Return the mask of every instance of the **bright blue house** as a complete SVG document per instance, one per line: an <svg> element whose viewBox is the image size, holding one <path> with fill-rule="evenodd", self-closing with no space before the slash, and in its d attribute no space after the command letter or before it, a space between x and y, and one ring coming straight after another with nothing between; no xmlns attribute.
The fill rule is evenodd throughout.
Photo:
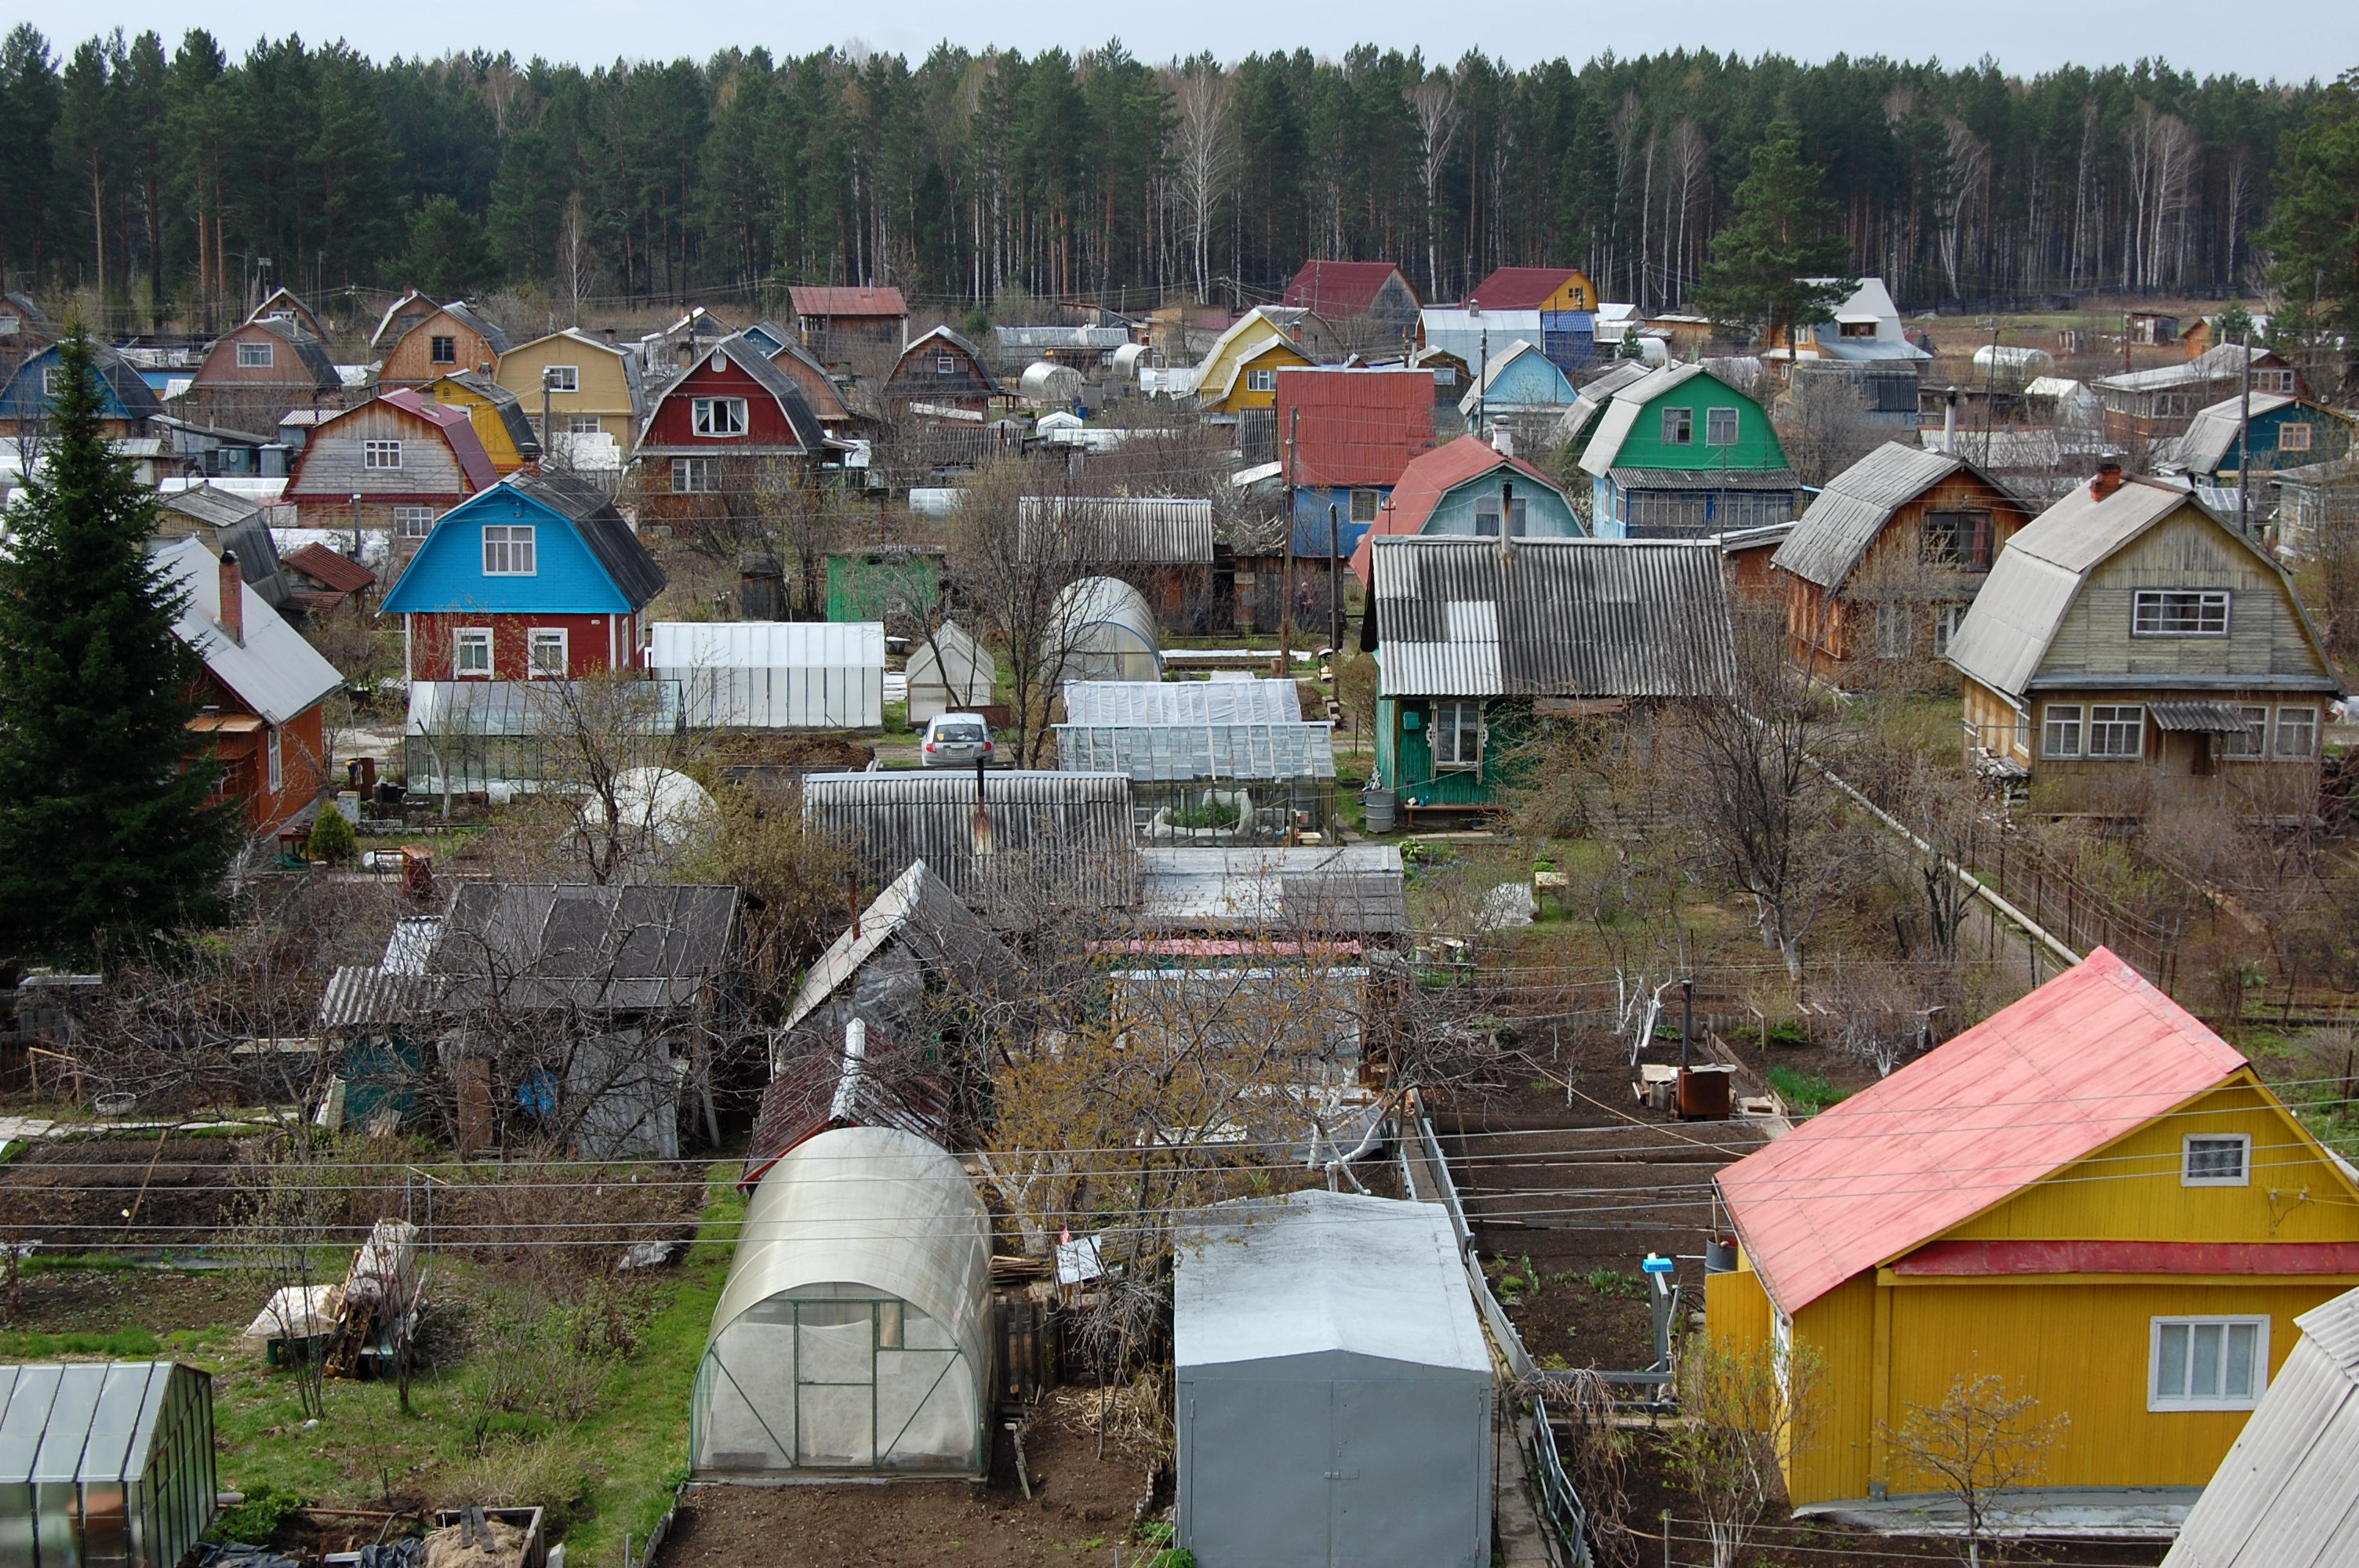
<svg viewBox="0 0 2359 1568"><path fill-rule="evenodd" d="M519 472L444 514L383 602L382 612L403 616L408 672L413 683L559 679L635 665L641 642L640 613L666 585L662 571L602 491L560 472Z"/></svg>
<svg viewBox="0 0 2359 1568"><path fill-rule="evenodd" d="M1479 412L1486 420L1521 415L1556 415L1575 402L1579 395L1564 372L1538 347L1519 339L1489 361L1479 382L1460 402L1461 414L1472 422Z"/></svg>
<svg viewBox="0 0 2359 1568"><path fill-rule="evenodd" d="M135 366L108 346L92 343L92 362L101 382L103 418L105 435L119 439L145 434L146 420L165 412L161 400ZM58 388L61 346L54 343L26 359L0 392L0 434L29 435L50 418Z"/></svg>

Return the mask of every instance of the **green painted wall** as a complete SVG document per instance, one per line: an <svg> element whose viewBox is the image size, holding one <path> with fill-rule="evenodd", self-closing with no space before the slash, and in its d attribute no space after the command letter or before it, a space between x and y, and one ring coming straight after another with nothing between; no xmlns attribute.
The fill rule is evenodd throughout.
<svg viewBox="0 0 2359 1568"><path fill-rule="evenodd" d="M839 554L827 557L827 619L834 623L885 621L889 614L916 612L929 608L940 598L940 558L930 556L895 557Z"/></svg>
<svg viewBox="0 0 2359 1568"><path fill-rule="evenodd" d="M1689 379L1647 404L1613 460L1615 467L1698 470L1778 468L1789 465L1766 411L1753 399L1706 372ZM1708 445L1709 409L1734 407L1738 413L1736 441L1728 445ZM1662 439L1665 409L1689 409L1692 438L1685 445L1669 445Z"/></svg>

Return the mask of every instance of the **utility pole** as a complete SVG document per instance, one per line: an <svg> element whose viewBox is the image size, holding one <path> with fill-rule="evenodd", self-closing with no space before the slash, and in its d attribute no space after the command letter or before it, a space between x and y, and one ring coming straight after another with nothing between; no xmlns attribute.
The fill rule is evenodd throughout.
<svg viewBox="0 0 2359 1568"><path fill-rule="evenodd" d="M2238 483L2237 526L2240 534L2249 537L2250 530L2249 495L2251 388L2252 368L2250 351L2250 324L2242 332L2243 365L2240 402L2240 427L2238 446Z"/></svg>
<svg viewBox="0 0 2359 1568"><path fill-rule="evenodd" d="M1343 616L1340 580L1340 524L1337 505L1331 501L1330 513L1330 564L1329 583L1331 604L1330 626L1331 633L1329 645L1331 662L1339 659L1343 642Z"/></svg>
<svg viewBox="0 0 2359 1568"><path fill-rule="evenodd" d="M1295 487L1300 408L1291 408L1287 443L1286 504L1280 616L1280 677L1291 679L1291 621L1295 560Z"/></svg>

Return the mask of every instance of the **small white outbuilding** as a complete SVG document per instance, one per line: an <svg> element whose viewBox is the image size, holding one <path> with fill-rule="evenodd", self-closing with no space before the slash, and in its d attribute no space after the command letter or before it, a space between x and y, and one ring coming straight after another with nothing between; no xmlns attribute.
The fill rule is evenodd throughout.
<svg viewBox="0 0 2359 1568"><path fill-rule="evenodd" d="M973 711L994 702L997 669L993 655L957 622L948 622L915 639L907 665L908 719L913 728L948 711Z"/></svg>
<svg viewBox="0 0 2359 1568"><path fill-rule="evenodd" d="M684 721L691 729L881 729L886 638L882 622L655 622L650 629L649 664L658 680L679 682Z"/></svg>
<svg viewBox="0 0 2359 1568"><path fill-rule="evenodd" d="M1493 1372L1456 1241L1441 1206L1311 1190L1276 1200L1249 1200L1199 1211L1174 1285L1178 1425L1178 1541L1202 1568L1479 1568L1491 1561Z"/></svg>

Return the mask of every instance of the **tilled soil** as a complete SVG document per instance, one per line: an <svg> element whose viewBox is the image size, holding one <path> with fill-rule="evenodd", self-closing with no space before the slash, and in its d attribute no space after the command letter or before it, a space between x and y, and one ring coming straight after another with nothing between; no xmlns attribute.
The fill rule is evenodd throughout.
<svg viewBox="0 0 2359 1568"><path fill-rule="evenodd" d="M23 1279L12 1311L5 1292L0 1291L0 1312L8 1329L55 1334L76 1333L107 1334L136 1329L161 1336L180 1329L202 1329L234 1322L242 1326L266 1304L252 1279L230 1271L186 1273L143 1268L115 1269L69 1268L29 1271Z"/></svg>
<svg viewBox="0 0 2359 1568"><path fill-rule="evenodd" d="M227 1138L81 1138L36 1143L21 1159L0 1168L0 1241L38 1240L44 1252L91 1250L112 1252L168 1245L201 1245L222 1239L222 1227L233 1223L239 1198L230 1177L239 1145Z"/></svg>

